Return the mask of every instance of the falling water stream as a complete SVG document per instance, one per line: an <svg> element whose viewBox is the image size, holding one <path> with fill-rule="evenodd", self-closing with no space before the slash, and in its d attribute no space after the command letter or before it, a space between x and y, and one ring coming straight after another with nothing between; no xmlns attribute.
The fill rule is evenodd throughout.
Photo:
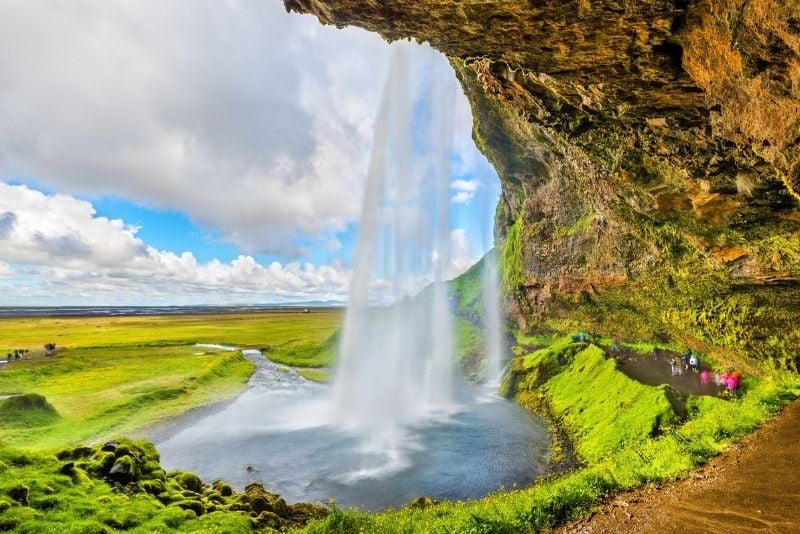
<svg viewBox="0 0 800 534"><path fill-rule="evenodd" d="M487 400L484 389L463 382L454 371L454 333L445 271L450 261L450 167L453 133L452 100L457 96L455 83L431 85L430 78L416 79L409 65L410 43L396 43L377 120L353 268L353 278L334 385L315 385L292 372L286 373L255 351L244 351L257 367L245 393L213 414L188 414L157 439L164 465L195 471L206 479L222 478L239 487L256 480L291 501L324 501L333 496L340 505L376 509L404 504L418 495L455 499L475 498L500 488L528 484L544 471L548 453L546 432L540 421L511 402L495 397ZM487 260L484 272L487 379L498 381L502 366L499 299L495 263ZM427 69L450 68L441 57L434 58Z"/></svg>

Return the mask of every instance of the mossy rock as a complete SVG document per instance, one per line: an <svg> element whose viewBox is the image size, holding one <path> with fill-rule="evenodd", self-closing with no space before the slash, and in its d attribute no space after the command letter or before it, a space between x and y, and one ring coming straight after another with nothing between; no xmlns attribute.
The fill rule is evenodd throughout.
<svg viewBox="0 0 800 534"><path fill-rule="evenodd" d="M140 481L139 484L143 491L152 495L159 495L165 491L165 485L162 481L154 479L149 479Z"/></svg>
<svg viewBox="0 0 800 534"><path fill-rule="evenodd" d="M122 444L118 446L114 452L115 457L127 456L131 456L132 452L130 445Z"/></svg>
<svg viewBox="0 0 800 534"><path fill-rule="evenodd" d="M140 474L137 466L133 459L128 456L122 456L116 459L106 476L107 479L112 482L117 482L124 485L138 479Z"/></svg>
<svg viewBox="0 0 800 534"><path fill-rule="evenodd" d="M191 472L180 472L173 478L183 489L187 489L200 494L203 490L203 484L201 479L195 474Z"/></svg>
<svg viewBox="0 0 800 534"><path fill-rule="evenodd" d="M105 451L98 451L91 459L91 463L87 467L87 472L101 476L105 476L111 469L115 462L116 458L113 452Z"/></svg>
<svg viewBox="0 0 800 534"><path fill-rule="evenodd" d="M8 496L12 499L18 503L23 506L29 506L29 488L22 484L16 484L10 488L7 492Z"/></svg>
<svg viewBox="0 0 800 534"><path fill-rule="evenodd" d="M220 493L224 497L229 497L233 495L233 491L230 485L227 484L219 480L217 480L212 483L212 488L216 491Z"/></svg>
<svg viewBox="0 0 800 534"><path fill-rule="evenodd" d="M202 502L195 500L183 500L171 504L170 506L176 506L184 510L190 510L198 516L202 516L205 512L205 508Z"/></svg>
<svg viewBox="0 0 800 534"><path fill-rule="evenodd" d="M281 530L287 526L287 522L275 513L268 511L263 511L254 520L255 528L269 528L275 530Z"/></svg>
<svg viewBox="0 0 800 534"><path fill-rule="evenodd" d="M330 513L329 510L322 506L309 503L295 503L289 506L290 510L290 516L295 523L304 524L315 519L321 519L325 517Z"/></svg>

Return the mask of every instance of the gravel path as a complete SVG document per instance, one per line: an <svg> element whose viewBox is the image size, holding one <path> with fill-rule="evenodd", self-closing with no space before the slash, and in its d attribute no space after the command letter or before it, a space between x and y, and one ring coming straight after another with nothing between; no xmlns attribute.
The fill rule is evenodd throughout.
<svg viewBox="0 0 800 534"><path fill-rule="evenodd" d="M787 407L783 413L691 474L688 478L675 483L635 491L617 496L598 512L562 527L556 531L571 533L628 533L673 532L692 533L697 532L722 534L760 532L800 533L800 400Z"/></svg>

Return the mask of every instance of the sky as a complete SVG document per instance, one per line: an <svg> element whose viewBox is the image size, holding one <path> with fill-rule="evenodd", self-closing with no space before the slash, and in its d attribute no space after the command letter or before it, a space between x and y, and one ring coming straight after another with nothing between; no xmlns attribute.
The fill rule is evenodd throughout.
<svg viewBox="0 0 800 534"><path fill-rule="evenodd" d="M0 305L266 304L298 301L346 299L376 118L392 47L377 36L356 28L323 27L313 16L286 13L280 0L115 0L11 0L0 3ZM456 127L451 176L452 253L448 276L462 272L491 247L491 217L499 190L496 173L473 145L469 104L460 91L452 107ZM435 62L447 61L424 44L413 55ZM454 76L450 67L425 72L431 76Z"/></svg>

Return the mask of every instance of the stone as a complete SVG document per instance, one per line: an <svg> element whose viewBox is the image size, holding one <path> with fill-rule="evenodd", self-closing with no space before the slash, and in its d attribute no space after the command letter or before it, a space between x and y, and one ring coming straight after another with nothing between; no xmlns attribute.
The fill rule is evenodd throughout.
<svg viewBox="0 0 800 534"><path fill-rule="evenodd" d="M23 506L29 506L29 491L28 487L21 484L16 485L11 487L7 492L9 497L18 503Z"/></svg>
<svg viewBox="0 0 800 534"><path fill-rule="evenodd" d="M134 479L135 471L133 463L129 457L121 457L116 461L108 472L106 477L109 481L123 485L127 484Z"/></svg>
<svg viewBox="0 0 800 534"><path fill-rule="evenodd" d="M414 508L424 509L435 505L440 503L440 500L425 496L421 496L414 499L409 503L409 507Z"/></svg>

